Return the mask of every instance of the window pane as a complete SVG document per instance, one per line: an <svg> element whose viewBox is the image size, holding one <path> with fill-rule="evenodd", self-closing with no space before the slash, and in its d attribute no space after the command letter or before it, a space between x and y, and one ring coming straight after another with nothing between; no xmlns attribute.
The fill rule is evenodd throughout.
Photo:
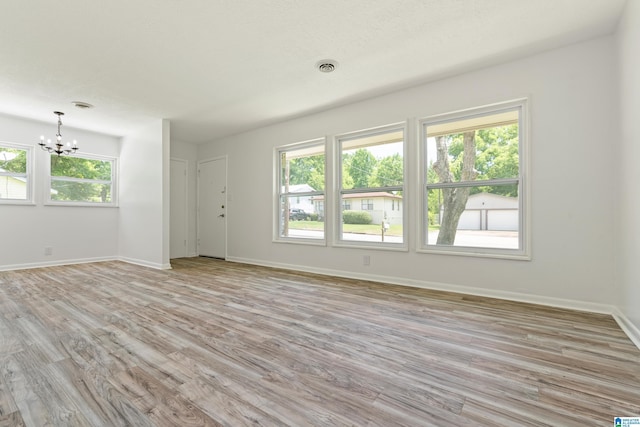
<svg viewBox="0 0 640 427"><path fill-rule="evenodd" d="M27 150L16 148L0 147L0 200L29 200L29 184L27 172Z"/></svg>
<svg viewBox="0 0 640 427"><path fill-rule="evenodd" d="M278 155L279 180L278 211L278 232L277 237L321 240L325 239L324 224L325 152L325 145L323 141L315 143L300 145L281 150Z"/></svg>
<svg viewBox="0 0 640 427"><path fill-rule="evenodd" d="M343 206L349 205L354 210L342 210L342 240L364 242L374 242L403 243L403 216L399 210L393 208L394 204L401 204L402 197L389 192L362 193L344 194L341 202Z"/></svg>
<svg viewBox="0 0 640 427"><path fill-rule="evenodd" d="M354 242L395 243L404 243L403 214L395 207L401 203L404 186L404 131L400 129L393 129L386 132L373 133L354 138L340 140L342 181L341 200L342 207L340 228L341 234L340 240Z"/></svg>
<svg viewBox="0 0 640 427"><path fill-rule="evenodd" d="M519 172L518 111L511 111L491 115L427 126L425 132L427 136L426 144L427 168L427 183L438 183L513 178L518 178Z"/></svg>
<svg viewBox="0 0 640 427"><path fill-rule="evenodd" d="M51 200L60 201L69 201L95 203L112 203L111 192L111 184L104 184L80 182L61 181L52 179L51 184Z"/></svg>
<svg viewBox="0 0 640 427"><path fill-rule="evenodd" d="M114 160L91 159L78 156L67 157L63 156L50 155L51 176L50 201L104 204L113 204L113 171Z"/></svg>
<svg viewBox="0 0 640 427"><path fill-rule="evenodd" d="M19 176L4 175L0 175L0 199L23 200L28 200L28 193L27 182L26 178Z"/></svg>
<svg viewBox="0 0 640 427"><path fill-rule="evenodd" d="M97 180L104 180L108 181L112 179L112 162L103 160L88 159L80 157L66 157L51 155L51 176L88 179Z"/></svg>
<svg viewBox="0 0 640 427"><path fill-rule="evenodd" d="M283 188L280 190L284 193L297 192L324 191L325 164L324 145L320 146L314 146L300 149L281 152L280 167L280 181Z"/></svg>
<svg viewBox="0 0 640 427"><path fill-rule="evenodd" d="M519 249L519 231L520 215L517 188L514 190L512 185L497 185L489 187L458 187L431 189L427 191L428 224L427 241L428 245L438 245L509 249Z"/></svg>
<svg viewBox="0 0 640 427"><path fill-rule="evenodd" d="M402 186L404 170L403 159L403 131L399 130L392 132L377 134L341 141L342 157L342 189L357 189L381 187Z"/></svg>
<svg viewBox="0 0 640 427"><path fill-rule="evenodd" d="M0 172L11 172L23 174L26 174L27 170L26 160L27 156L26 150L0 147Z"/></svg>
<svg viewBox="0 0 640 427"><path fill-rule="evenodd" d="M281 196L280 201L280 215L279 236L282 237L316 239L324 239L324 196L302 196L298 198L297 196ZM300 202L296 202L299 198Z"/></svg>

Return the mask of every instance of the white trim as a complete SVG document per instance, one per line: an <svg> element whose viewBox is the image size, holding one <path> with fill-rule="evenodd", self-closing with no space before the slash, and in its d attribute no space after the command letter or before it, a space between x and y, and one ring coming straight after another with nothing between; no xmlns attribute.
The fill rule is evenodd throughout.
<svg viewBox="0 0 640 427"><path fill-rule="evenodd" d="M471 257L503 259L525 261L529 261L533 258L529 255L511 252L507 249L490 248L459 246L435 248L430 247L436 245L430 245L428 249L419 248L415 249L417 253L421 253L437 255L445 255Z"/></svg>
<svg viewBox="0 0 640 427"><path fill-rule="evenodd" d="M125 262L131 264L162 270L173 269L170 263L165 264L161 263L149 262L149 261L132 258L126 257L121 257L121 256L114 259L120 261Z"/></svg>
<svg viewBox="0 0 640 427"><path fill-rule="evenodd" d="M45 188L43 205L48 206L63 206L86 207L108 207L115 208L119 207L118 191L119 171L119 157L84 153L73 154L72 158L85 159L111 163L111 181L72 178L68 177L52 177L51 172L51 159L53 155L44 151L45 159ZM110 184L111 194L111 202L64 201L51 200L52 181L61 181L102 184Z"/></svg>
<svg viewBox="0 0 640 427"><path fill-rule="evenodd" d="M353 249L374 250L390 251L401 252L409 252L409 248L407 247L406 242L401 243L383 242L370 242L354 240L343 240L334 243L330 246L337 248L349 248Z"/></svg>
<svg viewBox="0 0 640 427"><path fill-rule="evenodd" d="M487 289L449 284L440 282L422 281L386 276L350 272L275 262L271 262L239 257L227 257L226 261L276 268L282 268L294 271L307 272L331 276L370 281L425 289L451 292L528 303L595 313L611 315L623 331L638 349L640 349L640 331L621 311L618 307L611 305L581 301L540 296L504 291L492 291ZM77 264L111 261L119 261L141 266L164 270L172 268L171 264L161 264L125 257L97 257L83 259L65 260L49 262L6 265L0 265L0 271L18 270Z"/></svg>
<svg viewBox="0 0 640 427"><path fill-rule="evenodd" d="M38 268L68 265L80 264L97 262L112 261L119 259L116 257L94 257L92 258L88 258L74 259L40 262L6 265L0 265L0 271L20 270Z"/></svg>
<svg viewBox="0 0 640 427"><path fill-rule="evenodd" d="M0 205L7 206L15 205L16 206L34 206L38 205L35 202L26 200L12 199L0 199Z"/></svg>
<svg viewBox="0 0 640 427"><path fill-rule="evenodd" d="M474 117L484 116L506 111L519 111L518 126L519 172L517 179L519 183L518 201L519 205L519 249L487 248L477 247L441 246L427 243L428 230L427 221L419 221L417 229L419 234L416 240L416 252L420 253L441 254L493 258L531 261L531 202L531 190L528 177L531 162L530 158L529 105L529 97L523 97L507 101L446 113L434 115L417 120L418 144L419 153L417 157L419 163L418 168L420 176L417 218L428 218L427 196L426 191L427 185L426 178L427 174L426 155L426 127L430 125L451 122ZM465 183L459 186L468 186L472 183Z"/></svg>
<svg viewBox="0 0 640 427"><path fill-rule="evenodd" d="M409 147L412 143L413 137L410 133L410 119L407 120L366 129L339 134L334 136L332 145L334 150L332 158L335 176L332 195L334 199L332 216L325 215L325 218L329 218L334 225L332 237L330 244L333 247L355 247L369 249L380 249L408 251L409 247L408 241L409 219L409 213L410 206L407 202L407 198L403 196L402 203L404 207L402 211L403 232L402 243L356 241L343 239L342 203L344 194L355 194L365 192L385 191L384 189L375 187L356 189L343 189L342 164L343 142L400 131L402 132L403 180L402 186L396 186L401 188L404 196L412 186L407 184L409 180ZM326 195L325 201L329 199Z"/></svg>
<svg viewBox="0 0 640 427"><path fill-rule="evenodd" d="M613 317L620 327L635 345L640 350L640 329L625 315L619 308L615 307L612 314Z"/></svg>
<svg viewBox="0 0 640 427"><path fill-rule="evenodd" d="M327 247L326 239L316 239L301 237L281 237L277 239L275 238L272 239L272 243L278 243L304 245L314 246L318 246Z"/></svg>
<svg viewBox="0 0 640 427"><path fill-rule="evenodd" d="M606 304L550 297L506 291L490 290L476 287L457 285L440 282L426 281L374 274L368 274L349 271L319 268L292 264L265 261L239 257L229 257L227 261L306 272L339 277L377 282L425 289L442 291L521 302L589 312L613 315L615 306Z"/></svg>
<svg viewBox="0 0 640 427"><path fill-rule="evenodd" d="M0 265L0 271L24 270L26 269L43 268L68 265L85 264L89 263L113 261L119 261L141 266L164 270L172 268L170 263L164 264L150 262L142 260L125 257L112 256L114 257L99 257L63 260L43 262L39 262L8 265Z"/></svg>
<svg viewBox="0 0 640 427"><path fill-rule="evenodd" d="M24 178L26 182L26 199L0 199L0 205L35 205L35 186L34 165L35 159L34 150L35 152L34 146L6 141L0 141L0 146L6 148L22 150L26 151L26 173ZM12 176L7 173L2 176Z"/></svg>
<svg viewBox="0 0 640 427"><path fill-rule="evenodd" d="M185 199L185 203L184 210L185 214L184 233L185 239L184 256L190 256L188 255L190 241L189 236L189 193L188 189L189 185L189 160L175 157L170 157L170 161L176 161L184 164L185 172L185 184L184 189Z"/></svg>
<svg viewBox="0 0 640 427"><path fill-rule="evenodd" d="M327 169L328 165L327 158L327 150L328 146L326 137L320 137L290 144L279 146L273 148L273 179L272 200L273 204L272 209L272 243L284 243L301 244L321 246L327 246L327 240ZM281 153L293 151L308 148L317 147L322 147L322 152L325 157L324 167L325 171L324 180L325 181L324 190L320 191L315 191L309 194L301 193L285 193L283 190L283 184L280 180L281 174ZM324 226L322 239L316 239L301 237L280 236L280 225L284 218L281 218L281 209L280 207L281 197L305 196L306 195L322 195L324 198Z"/></svg>
<svg viewBox="0 0 640 427"><path fill-rule="evenodd" d="M283 263L265 261L239 257L228 257L225 261L240 263L312 273L345 278L370 281L418 288L500 299L510 301L527 303L600 314L611 315L623 331L638 349L640 349L640 331L617 307L613 305L527 294L517 292L490 290L474 287L457 285L440 282L424 281L388 276L360 273L348 271L320 268Z"/></svg>

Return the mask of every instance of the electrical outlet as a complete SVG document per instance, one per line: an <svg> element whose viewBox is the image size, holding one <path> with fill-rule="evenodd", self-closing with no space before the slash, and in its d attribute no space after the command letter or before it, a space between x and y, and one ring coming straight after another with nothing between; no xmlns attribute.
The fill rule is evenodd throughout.
<svg viewBox="0 0 640 427"><path fill-rule="evenodd" d="M370 256L368 255L364 255L363 258L363 265L365 266L369 266L370 264Z"/></svg>
<svg viewBox="0 0 640 427"><path fill-rule="evenodd" d="M51 247L45 247L44 250L44 255L47 256L51 256L53 251L53 248Z"/></svg>

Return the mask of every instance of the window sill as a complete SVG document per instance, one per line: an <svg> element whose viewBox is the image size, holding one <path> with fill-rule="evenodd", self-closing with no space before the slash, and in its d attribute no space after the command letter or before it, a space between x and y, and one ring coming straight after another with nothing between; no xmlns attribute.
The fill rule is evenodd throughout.
<svg viewBox="0 0 640 427"><path fill-rule="evenodd" d="M315 239L293 238L273 238L272 241L273 243L296 244L300 245L315 246L327 246L326 239Z"/></svg>
<svg viewBox="0 0 640 427"><path fill-rule="evenodd" d="M35 202L30 201L10 200L1 200L0 203L0 207L1 205L12 206L36 206Z"/></svg>
<svg viewBox="0 0 640 427"><path fill-rule="evenodd" d="M439 248L421 248L415 251L419 253L441 255L447 255L469 257L489 258L510 260L529 261L532 259L530 254L518 251L502 251L498 249L495 250L483 248L461 247L456 247L451 249Z"/></svg>
<svg viewBox="0 0 640 427"><path fill-rule="evenodd" d="M345 241L337 241L331 247L371 250L393 251L398 252L408 252L408 246L404 244L385 243L379 242L372 243L353 241L355 242Z"/></svg>
<svg viewBox="0 0 640 427"><path fill-rule="evenodd" d="M102 208L117 208L120 207L116 204L107 204L91 203L69 202L44 202L44 206L70 207L79 207Z"/></svg>

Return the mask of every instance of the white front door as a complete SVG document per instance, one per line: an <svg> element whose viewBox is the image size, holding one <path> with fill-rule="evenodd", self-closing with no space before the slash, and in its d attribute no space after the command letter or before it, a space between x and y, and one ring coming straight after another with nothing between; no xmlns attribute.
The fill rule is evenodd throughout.
<svg viewBox="0 0 640 427"><path fill-rule="evenodd" d="M170 258L178 258L187 256L187 161L179 159L170 159Z"/></svg>
<svg viewBox="0 0 640 427"><path fill-rule="evenodd" d="M226 255L226 214L227 210L226 195L226 158L219 158L198 163L198 255L225 259Z"/></svg>

